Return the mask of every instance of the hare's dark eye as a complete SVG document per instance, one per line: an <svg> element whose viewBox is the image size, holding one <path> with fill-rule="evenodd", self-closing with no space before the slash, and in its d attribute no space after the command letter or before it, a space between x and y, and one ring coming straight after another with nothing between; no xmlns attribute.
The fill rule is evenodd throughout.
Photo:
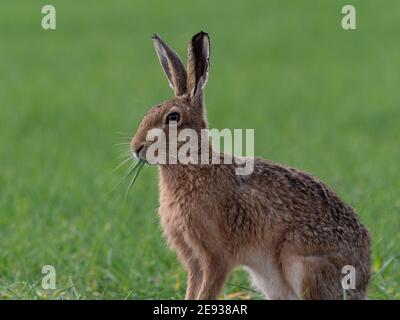
<svg viewBox="0 0 400 320"><path fill-rule="evenodd" d="M166 124L169 124L171 122L176 122L178 123L180 119L180 114L177 112L171 112L171 113L167 115L166 120Z"/></svg>

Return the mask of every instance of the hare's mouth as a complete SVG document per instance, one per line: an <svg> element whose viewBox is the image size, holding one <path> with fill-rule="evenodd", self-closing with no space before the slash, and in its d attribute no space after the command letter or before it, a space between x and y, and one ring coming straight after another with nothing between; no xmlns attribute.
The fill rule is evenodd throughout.
<svg viewBox="0 0 400 320"><path fill-rule="evenodd" d="M134 160L142 160L140 157L139 153L134 151L132 151L132 156Z"/></svg>
<svg viewBox="0 0 400 320"><path fill-rule="evenodd" d="M132 150L132 156L135 160L142 161L148 163L148 162L145 156L146 152L144 145L142 145L136 150Z"/></svg>
<svg viewBox="0 0 400 320"><path fill-rule="evenodd" d="M134 152L132 152L132 157L133 155L134 160L141 162L144 162L145 164L149 164L149 163L146 158L141 156L140 153Z"/></svg>

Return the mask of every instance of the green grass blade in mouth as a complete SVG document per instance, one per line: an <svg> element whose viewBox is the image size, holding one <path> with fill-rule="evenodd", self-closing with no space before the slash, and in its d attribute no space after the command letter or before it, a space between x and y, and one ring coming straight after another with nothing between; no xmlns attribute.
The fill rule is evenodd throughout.
<svg viewBox="0 0 400 320"><path fill-rule="evenodd" d="M140 163L140 161L138 162L133 162L128 168L125 175L123 177L120 182L115 185L109 193L113 193L117 188L123 184L126 179L130 177L135 170L136 170ZM131 160L130 158L129 160Z"/></svg>
<svg viewBox="0 0 400 320"><path fill-rule="evenodd" d="M114 172L116 171L127 163L127 162L132 160L130 156L129 158L126 159L121 162L113 171Z"/></svg>
<svg viewBox="0 0 400 320"><path fill-rule="evenodd" d="M125 195L124 201L126 201L128 194L130 191L138 176L145 163L143 160L139 160L131 171L132 172L134 172L134 175L130 183L129 184L128 188Z"/></svg>

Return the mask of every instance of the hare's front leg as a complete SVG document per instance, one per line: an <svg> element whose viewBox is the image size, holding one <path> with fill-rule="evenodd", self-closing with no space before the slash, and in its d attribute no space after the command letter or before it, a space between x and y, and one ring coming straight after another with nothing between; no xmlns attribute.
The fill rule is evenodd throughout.
<svg viewBox="0 0 400 320"><path fill-rule="evenodd" d="M185 300L194 300L198 296L201 286L203 279L203 273L201 269L200 264L197 260L192 259L188 262L187 263L188 277L187 290L186 288Z"/></svg>
<svg viewBox="0 0 400 320"><path fill-rule="evenodd" d="M203 279L200 291L196 299L203 300L216 300L220 292L231 269L227 263L223 259L217 258L209 258L204 261L203 270Z"/></svg>
<svg viewBox="0 0 400 320"><path fill-rule="evenodd" d="M185 267L188 273L187 280L187 285L185 297L186 300L193 300L198 296L203 279L203 274L200 263L196 257L194 256L193 251L187 243L183 239L183 237L176 236L174 240L174 247L176 248L179 259Z"/></svg>

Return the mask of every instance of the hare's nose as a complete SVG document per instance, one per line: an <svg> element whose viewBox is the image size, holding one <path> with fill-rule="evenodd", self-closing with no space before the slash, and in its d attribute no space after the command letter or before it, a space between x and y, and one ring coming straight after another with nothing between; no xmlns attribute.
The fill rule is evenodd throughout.
<svg viewBox="0 0 400 320"><path fill-rule="evenodd" d="M142 149L143 149L144 145L143 144L140 146L139 147L135 152L135 153L139 154Z"/></svg>

